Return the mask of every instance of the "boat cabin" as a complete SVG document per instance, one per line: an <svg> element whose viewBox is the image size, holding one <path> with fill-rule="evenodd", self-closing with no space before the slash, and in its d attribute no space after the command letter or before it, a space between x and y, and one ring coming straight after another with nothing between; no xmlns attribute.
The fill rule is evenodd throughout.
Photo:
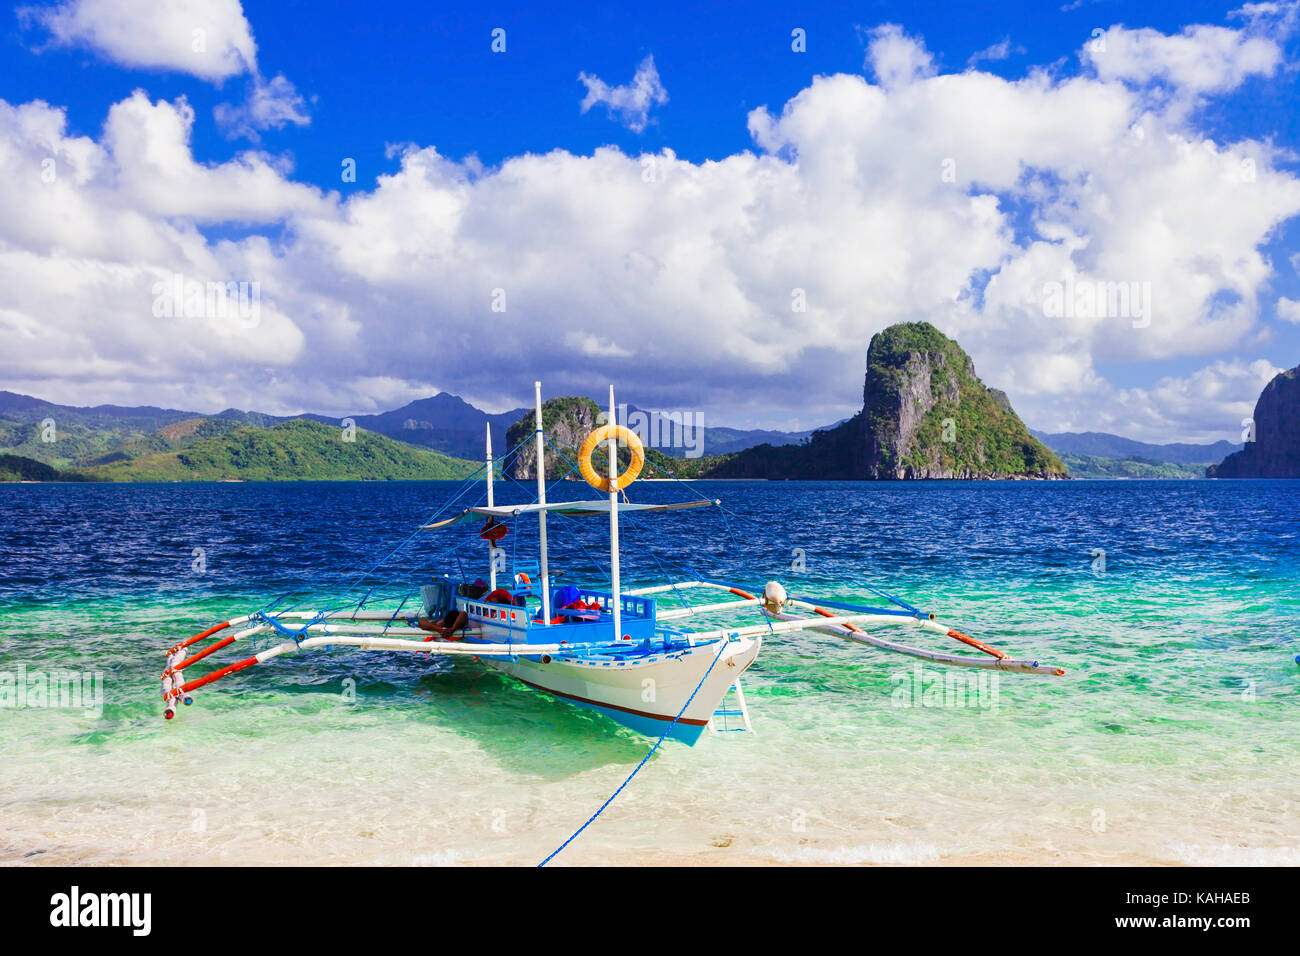
<svg viewBox="0 0 1300 956"><path fill-rule="evenodd" d="M635 643L648 643L656 630L655 600L626 593L620 596L620 635L610 635L614 620L612 592L569 585L552 586L550 590L551 619L543 620L540 584L526 583L489 592L485 586L463 583L454 587L449 577L442 576L424 589L425 613L432 617L443 616L453 605L466 613L471 624L481 627L485 640L506 640L519 643L585 643L622 638Z"/></svg>

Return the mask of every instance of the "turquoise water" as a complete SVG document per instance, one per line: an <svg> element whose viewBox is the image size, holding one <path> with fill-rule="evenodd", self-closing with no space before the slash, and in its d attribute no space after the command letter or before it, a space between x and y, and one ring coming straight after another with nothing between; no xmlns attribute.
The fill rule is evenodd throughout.
<svg viewBox="0 0 1300 956"><path fill-rule="evenodd" d="M1065 666L1062 679L1004 676L980 685L966 675L813 634L770 639L744 681L756 733L705 737L695 749L667 743L616 802L557 862L907 862L1300 863L1300 743L1300 637L1300 482L1011 482L1005 483L708 483L700 487L730 510L649 516L627 523L624 581L649 584L671 571L726 578L756 588L770 578L832 600L872 600L861 581L878 584L1012 655ZM446 501L455 486L437 483L0 486L0 675L65 670L102 677L103 706L0 708L0 861L36 863L536 863L574 831L640 762L651 741L513 683L475 662L443 663L345 651L276 661L203 689L174 722L162 721L158 675L169 644L295 587L327 595L329 575L366 566ZM605 527L600 521L551 519L554 564L583 580L599 580ZM380 600L452 560L449 539L423 538L378 570ZM633 500L680 499L680 488L638 483ZM962 651L957 643L904 631L885 635L946 651ZM530 557L532 529L521 526L508 541ZM960 675L948 694L934 680Z"/></svg>

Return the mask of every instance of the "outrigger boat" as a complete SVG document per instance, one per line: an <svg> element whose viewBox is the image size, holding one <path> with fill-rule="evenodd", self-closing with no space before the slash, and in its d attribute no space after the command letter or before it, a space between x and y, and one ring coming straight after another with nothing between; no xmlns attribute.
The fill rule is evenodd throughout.
<svg viewBox="0 0 1300 956"><path fill-rule="evenodd" d="M540 383L535 383L535 433L501 459L494 461L489 430L483 470L486 503L420 526L418 531L437 531L480 521L489 556L487 580L441 574L419 587L422 610L366 608L367 595L345 607L310 610L265 608L215 625L169 648L161 680L166 718L171 719L199 688L286 654L332 647L479 660L526 685L583 708L591 708L642 734L695 744L705 731L753 730L739 678L757 659L764 640L809 630L943 665L1043 676L1062 676L1063 668L1016 658L935 620L935 615L873 588L888 605L864 606L793 596L776 580L757 591L710 580L683 580L624 589L620 577L619 516L721 506L718 500L698 499L665 504L619 501L644 465L644 448L636 433L618 424L611 386L609 422L591 433L578 451L576 469L604 498L549 503ZM549 515L608 518L610 587L557 586L549 566L547 531ZM531 440L535 447L536 501L528 504L494 504L494 471ZM498 571L504 571L504 551L495 546L512 522L536 517L540 560L528 570L515 569L506 587L498 587ZM867 630L883 626L904 626L958 640L982 655L944 653L893 642ZM231 644L269 642L260 651L199 677L186 679L186 671ZM607 448L608 476L598 475L591 458L601 444ZM720 615L729 623L693 629L684 625L695 616L716 622ZM617 451L620 440L629 448L630 466L619 474ZM233 632L198 650L199 644L233 628ZM659 607L657 601L670 598L681 606ZM736 615L750 615L750 624L731 621Z"/></svg>

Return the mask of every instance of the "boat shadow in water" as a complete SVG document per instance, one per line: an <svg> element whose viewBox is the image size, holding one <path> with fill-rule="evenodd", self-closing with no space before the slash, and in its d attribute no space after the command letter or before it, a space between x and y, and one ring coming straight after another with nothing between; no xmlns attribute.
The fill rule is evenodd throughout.
<svg viewBox="0 0 1300 956"><path fill-rule="evenodd" d="M625 728L602 714L577 708L479 664L465 664L421 676L415 693L426 695L437 719L455 728L456 732L473 739L485 755L513 772L549 781L567 778L587 770L614 765L636 766L645 756L655 741Z"/></svg>
<svg viewBox="0 0 1300 956"><path fill-rule="evenodd" d="M338 711L340 694L352 680L351 691L364 708L391 708L395 718L441 729L473 741L484 755L503 768L541 780L560 780L588 770L613 765L636 766L655 742L598 713L587 711L528 687L473 660L458 661L411 659L346 664L341 658L322 656L285 676L253 673L244 687L234 691L231 702L246 703L239 690L254 697L271 695L296 715L317 717Z"/></svg>

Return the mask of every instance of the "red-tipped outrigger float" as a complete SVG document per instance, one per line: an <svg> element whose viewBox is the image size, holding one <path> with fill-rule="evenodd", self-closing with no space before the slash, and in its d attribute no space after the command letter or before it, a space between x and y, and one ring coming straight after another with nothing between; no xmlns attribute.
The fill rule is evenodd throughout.
<svg viewBox="0 0 1300 956"><path fill-rule="evenodd" d="M606 498L548 503L540 383L536 383L535 434L537 497L533 504L495 505L493 473L524 448L522 443L496 462L488 433L484 470L486 503L419 527L437 531L484 520L479 536L489 546L487 580L438 575L420 588L421 611L365 609L367 595L345 607L322 610L261 610L217 624L168 649L162 680L165 718L171 719L199 688L284 654L329 647L478 659L527 685L578 706L594 709L641 733L695 743L705 730L752 729L739 677L757 658L763 640L801 631L821 633L938 664L1041 676L1061 676L1063 668L1008 657L1004 652L934 620L934 615L871 587L888 605L876 607L791 596L779 582L769 581L760 594L732 585L697 578L624 590L620 581L619 518L623 515L718 507L718 500L699 499L667 504L635 504L619 500L620 493L637 478L645 458L638 435L617 423L612 386L610 390L610 423L594 431L579 449L575 469ZM547 546L547 516L606 517L609 523L609 588L553 585ZM513 586L497 587L504 551L496 546L513 521L538 518L539 563L514 569ZM957 640L985 656L947 654L888 641L865 628L905 626ZM185 680L185 670L239 642L280 640L193 680ZM597 474L591 457L602 444L607 449L608 477ZM624 473L618 473L618 441L627 444L632 462ZM696 629L679 626L688 617L700 620ZM189 650L212 637L217 639L201 650ZM752 624L731 620L747 613ZM661 597L676 606L659 608Z"/></svg>

